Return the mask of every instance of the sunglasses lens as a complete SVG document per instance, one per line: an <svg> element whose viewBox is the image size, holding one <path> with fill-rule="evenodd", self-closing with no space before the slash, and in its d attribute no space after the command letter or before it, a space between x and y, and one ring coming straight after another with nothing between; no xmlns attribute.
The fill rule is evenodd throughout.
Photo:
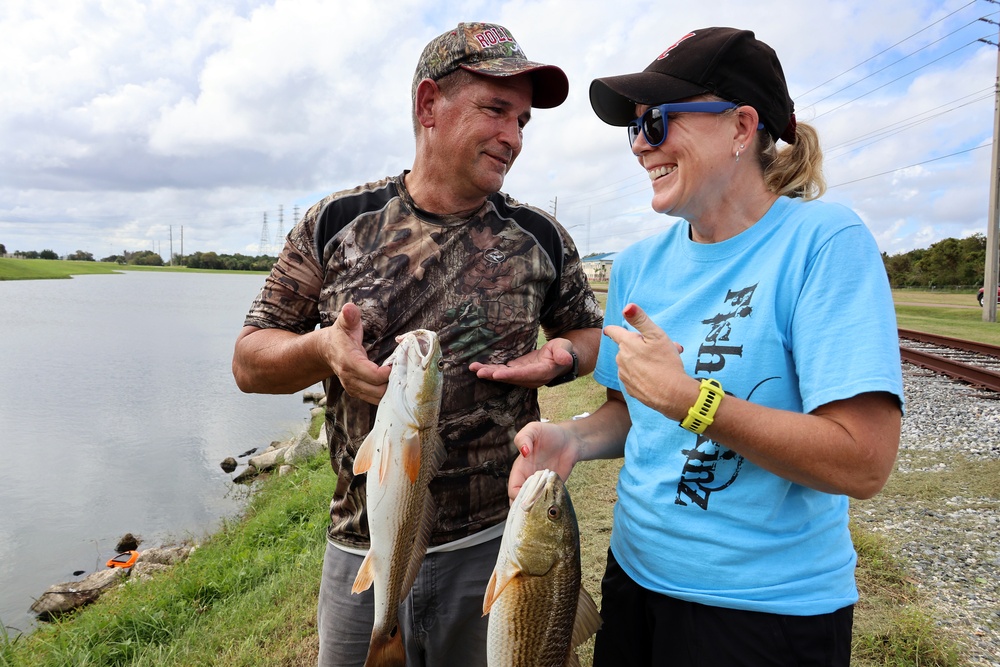
<svg viewBox="0 0 1000 667"><path fill-rule="evenodd" d="M652 147L656 147L662 143L665 137L665 126L664 119L658 107L655 107L648 110L641 118L642 125L646 140Z"/></svg>
<svg viewBox="0 0 1000 667"><path fill-rule="evenodd" d="M629 142L630 146L634 144L635 140L638 138L640 130L637 121L634 121L627 126Z"/></svg>

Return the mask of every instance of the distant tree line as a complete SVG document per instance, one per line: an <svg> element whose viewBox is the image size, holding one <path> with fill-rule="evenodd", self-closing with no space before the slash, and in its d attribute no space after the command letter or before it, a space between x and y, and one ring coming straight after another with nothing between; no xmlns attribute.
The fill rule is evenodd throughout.
<svg viewBox="0 0 1000 667"><path fill-rule="evenodd" d="M55 251L48 249L40 251L15 251L10 255L16 258L29 259L59 259L58 255ZM7 256L5 251L2 255Z"/></svg>
<svg viewBox="0 0 1000 667"><path fill-rule="evenodd" d="M949 238L936 242L928 248L890 255L881 253L890 283L894 288L911 287L982 287L987 240L984 234L977 233L963 239ZM257 271L269 271L277 259L268 255L249 256L241 254L218 254L214 252L196 252L188 255L174 255L173 264L198 269ZM165 263L159 254L149 250L107 256L99 261L136 265L161 266ZM59 259L58 254L49 249L39 251L15 251L10 256L28 259ZM64 259L80 261L95 261L91 253L79 250ZM0 243L0 256L7 256L6 247Z"/></svg>
<svg viewBox="0 0 1000 667"><path fill-rule="evenodd" d="M135 252L123 251L123 255L111 255L100 260L102 262L111 262L123 265L152 266L164 266L163 258L157 253L150 250L144 250ZM78 250L76 254L84 254ZM68 256L67 259L72 259L72 256ZM79 259L85 259L84 256Z"/></svg>
<svg viewBox="0 0 1000 667"><path fill-rule="evenodd" d="M982 287L984 275L987 240L984 234L977 233L967 238L961 239L949 238L936 242L926 249L918 249L889 256L883 252L882 256L891 286L895 288L910 287Z"/></svg>
<svg viewBox="0 0 1000 667"><path fill-rule="evenodd" d="M175 256L175 262L190 268L256 271L269 271L276 261L275 257L261 255L253 257L240 254L218 254L214 252L196 252L185 256Z"/></svg>

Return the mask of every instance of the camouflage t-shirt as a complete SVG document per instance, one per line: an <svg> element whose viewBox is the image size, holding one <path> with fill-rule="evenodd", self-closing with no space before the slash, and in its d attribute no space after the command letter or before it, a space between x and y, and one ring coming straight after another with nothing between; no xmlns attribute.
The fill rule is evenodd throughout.
<svg viewBox="0 0 1000 667"><path fill-rule="evenodd" d="M431 487L439 511L431 545L454 541L504 521L509 507L506 484L510 466L517 453L511 441L522 425L539 418L537 391L477 378L467 367L474 361L502 364L536 348L540 322L549 339L572 330L602 326L603 314L587 283L572 239L550 216L498 192L469 219L435 215L417 210L402 182L405 174L330 195L312 207L288 235L284 248L245 320L246 326L279 328L302 334L334 323L344 303L354 302L361 308L365 348L371 361L381 364L396 347L395 336L420 327L438 332L445 364L440 429L448 455ZM349 546L367 547L368 531L365 510L365 475L353 476L354 455L373 425L377 407L347 395L336 376L323 382L327 393L326 422L332 466L339 477L331 504L330 540Z"/></svg>

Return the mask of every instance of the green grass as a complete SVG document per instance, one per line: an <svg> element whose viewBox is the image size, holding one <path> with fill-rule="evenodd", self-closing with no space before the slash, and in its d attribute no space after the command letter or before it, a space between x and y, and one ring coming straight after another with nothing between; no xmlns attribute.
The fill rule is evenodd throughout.
<svg viewBox="0 0 1000 667"><path fill-rule="evenodd" d="M251 273L262 274L267 272L256 272L229 270L190 269L186 267L123 265L107 262L73 261L57 260L0 258L0 280L63 279L70 278L75 275L110 274L126 271L176 272L185 273L227 273L246 274Z"/></svg>
<svg viewBox="0 0 1000 667"><path fill-rule="evenodd" d="M58 279L69 278L73 275L98 274L109 274L119 272L122 268L116 264L97 262L32 259L22 259L0 258L0 280L47 279Z"/></svg>
<svg viewBox="0 0 1000 667"><path fill-rule="evenodd" d="M968 663L964 661L953 639L940 631L927 609L934 601L921 598L909 575L907 568L892 555L890 546L885 539L854 524L851 531L858 557L856 575L859 591L859 601L855 607L851 663L857 667L962 667Z"/></svg>
<svg viewBox="0 0 1000 667"><path fill-rule="evenodd" d="M941 306L926 306L896 305L897 325L902 328L986 343L1000 345L1000 325L996 322L983 322L981 309L954 308Z"/></svg>
<svg viewBox="0 0 1000 667"><path fill-rule="evenodd" d="M894 290L893 295L898 326L907 329L1000 345L1000 325L995 322L982 321L983 309L977 304L975 292L949 292L922 290Z"/></svg>

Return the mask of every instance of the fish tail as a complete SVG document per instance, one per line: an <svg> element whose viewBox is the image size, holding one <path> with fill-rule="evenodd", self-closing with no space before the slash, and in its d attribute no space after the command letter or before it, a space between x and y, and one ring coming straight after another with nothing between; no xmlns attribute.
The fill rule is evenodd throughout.
<svg viewBox="0 0 1000 667"><path fill-rule="evenodd" d="M391 633L380 635L373 635L364 667L404 667L406 663L402 633L397 625Z"/></svg>

